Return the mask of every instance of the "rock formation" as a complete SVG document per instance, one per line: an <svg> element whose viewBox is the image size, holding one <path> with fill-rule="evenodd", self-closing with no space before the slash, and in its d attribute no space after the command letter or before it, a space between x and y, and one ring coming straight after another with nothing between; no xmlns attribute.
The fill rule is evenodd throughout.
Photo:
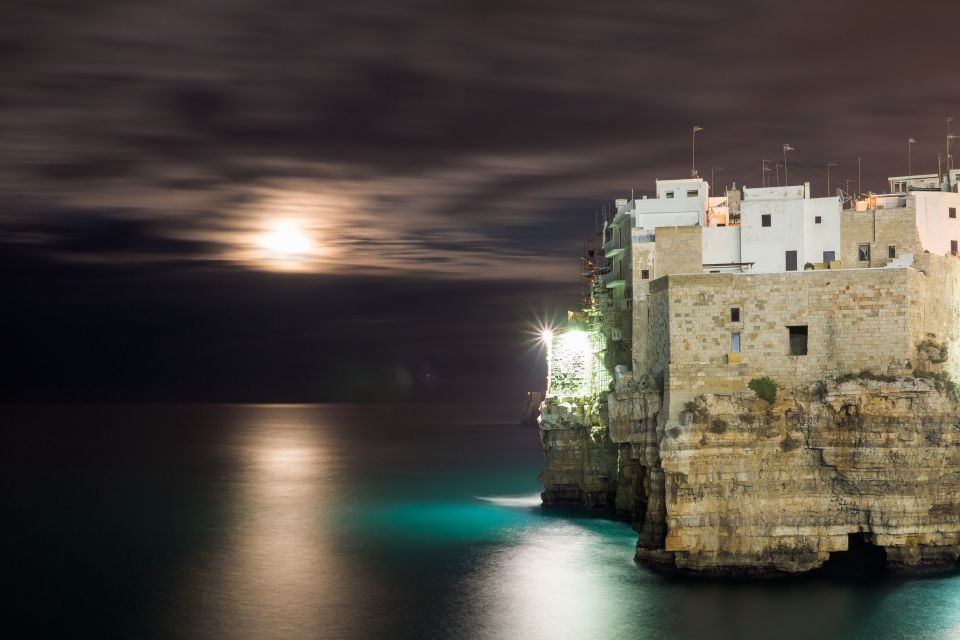
<svg viewBox="0 0 960 640"><path fill-rule="evenodd" d="M636 557L638 561L706 573L802 572L822 566L832 553L847 550L851 534L884 549L888 566L897 570L954 565L960 551L960 421L953 387L942 379L905 373L897 376L847 376L780 392L772 405L750 391L699 395L685 406L679 420L667 421L660 410L664 395L651 378L634 381L628 373L614 383L611 391L590 402L551 398L544 404L540 429L547 460L542 478L545 505L574 504L613 510L630 518L639 535Z"/></svg>

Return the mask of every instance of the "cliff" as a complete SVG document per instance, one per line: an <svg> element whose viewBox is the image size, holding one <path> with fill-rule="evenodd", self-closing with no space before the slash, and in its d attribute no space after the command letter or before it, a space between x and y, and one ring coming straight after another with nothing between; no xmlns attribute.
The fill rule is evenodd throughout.
<svg viewBox="0 0 960 640"><path fill-rule="evenodd" d="M639 561L705 573L801 572L820 567L834 553L847 550L852 535L884 549L888 566L897 570L954 565L960 552L960 418L952 387L941 380L904 375L831 380L783 391L771 405L750 391L699 395L684 406L678 420L667 420L662 411L663 393L649 377L635 382L627 374L613 385L612 391L588 402L550 399L544 405L540 429L547 461L542 477L545 505L572 503L615 510L631 519L639 535L636 557Z"/></svg>

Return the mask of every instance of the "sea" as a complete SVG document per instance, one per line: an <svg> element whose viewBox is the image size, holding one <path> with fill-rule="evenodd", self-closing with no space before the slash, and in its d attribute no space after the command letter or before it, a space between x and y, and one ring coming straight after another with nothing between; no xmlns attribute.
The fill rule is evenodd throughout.
<svg viewBox="0 0 960 640"><path fill-rule="evenodd" d="M858 580L819 577L774 581L717 581L662 575L633 563L636 534L627 524L574 510L544 509L539 500L542 453L536 427L518 425L513 415L487 406L409 404L405 405L82 405L0 407L0 475L3 602L0 638L303 639L547 639L960 638L960 576Z"/></svg>

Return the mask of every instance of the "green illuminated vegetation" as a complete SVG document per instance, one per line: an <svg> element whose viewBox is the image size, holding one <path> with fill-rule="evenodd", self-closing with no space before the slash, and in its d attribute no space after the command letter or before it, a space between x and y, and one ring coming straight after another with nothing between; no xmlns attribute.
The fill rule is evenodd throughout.
<svg viewBox="0 0 960 640"><path fill-rule="evenodd" d="M960 400L960 392L955 382L944 372L933 372L914 370L913 377L919 379L925 379L933 381L936 389L941 391L946 390L954 401Z"/></svg>
<svg viewBox="0 0 960 640"><path fill-rule="evenodd" d="M877 374L866 369L856 373L848 373L837 377L835 382L840 383L855 380L867 380L887 382L894 382L897 380L897 376L882 374Z"/></svg>
<svg viewBox="0 0 960 640"><path fill-rule="evenodd" d="M939 342L934 339L934 334L928 334L928 338L917 344L917 350L921 357L925 356L929 361L935 364L939 364L947 361L948 357L948 349L946 344Z"/></svg>
<svg viewBox="0 0 960 640"><path fill-rule="evenodd" d="M747 387L752 390L762 399L769 403L773 404L776 398L777 388L777 384L770 378L765 376L763 377L751 379Z"/></svg>

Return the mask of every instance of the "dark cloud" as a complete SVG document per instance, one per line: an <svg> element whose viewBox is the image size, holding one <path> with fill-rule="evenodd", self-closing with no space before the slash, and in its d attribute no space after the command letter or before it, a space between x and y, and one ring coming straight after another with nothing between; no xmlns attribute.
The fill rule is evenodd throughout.
<svg viewBox="0 0 960 640"><path fill-rule="evenodd" d="M761 158L776 159L785 141L796 147L789 174L824 192L823 164L839 163L832 176L840 183L855 177L861 159L864 188L882 189L885 176L904 171L906 136L915 137L914 168L934 170L947 115L959 115L960 90L952 80L955 33L947 0L886 3L770 0L692 1L472 0L364 0L353 2L171 0L98 3L73 1L7 2L0 10L0 246L10 284L23 299L16 326L27 332L33 316L92 326L100 311L73 298L75 290L98 295L125 350L152 349L161 330L137 315L146 307L173 332L154 366L112 350L110 358L128 362L129 373L102 371L100 389L121 378L141 390L198 352L230 371L244 371L240 345L250 343L261 360L283 370L267 342L243 333L289 328L268 322L275 289L313 300L301 322L344 334L381 323L402 344L463 358L470 365L437 367L462 379L512 374L508 350L499 348L530 291L552 291L554 308L576 300L576 255L603 198L650 191L654 179L688 174L690 126L699 123L698 164L703 176L721 166L718 182L759 183ZM256 243L274 219L296 218L321 249L295 273L272 274ZM95 349L60 338L73 330L54 323L57 353L93 356ZM414 357L381 358L386 347L362 350L356 362L380 363L386 371ZM315 379L314 362L289 367L282 380ZM181 390L231 387L205 379L175 385ZM235 312L196 317L212 299ZM152 296L137 307L133 272ZM55 387L48 367L34 380L37 389ZM22 349L14 366L40 366ZM407 321L421 329L410 337L396 333ZM172 326L188 317L198 333ZM456 332L475 313L486 319ZM424 310L422 317L408 314L411 303ZM281 344L299 354L294 337Z"/></svg>

